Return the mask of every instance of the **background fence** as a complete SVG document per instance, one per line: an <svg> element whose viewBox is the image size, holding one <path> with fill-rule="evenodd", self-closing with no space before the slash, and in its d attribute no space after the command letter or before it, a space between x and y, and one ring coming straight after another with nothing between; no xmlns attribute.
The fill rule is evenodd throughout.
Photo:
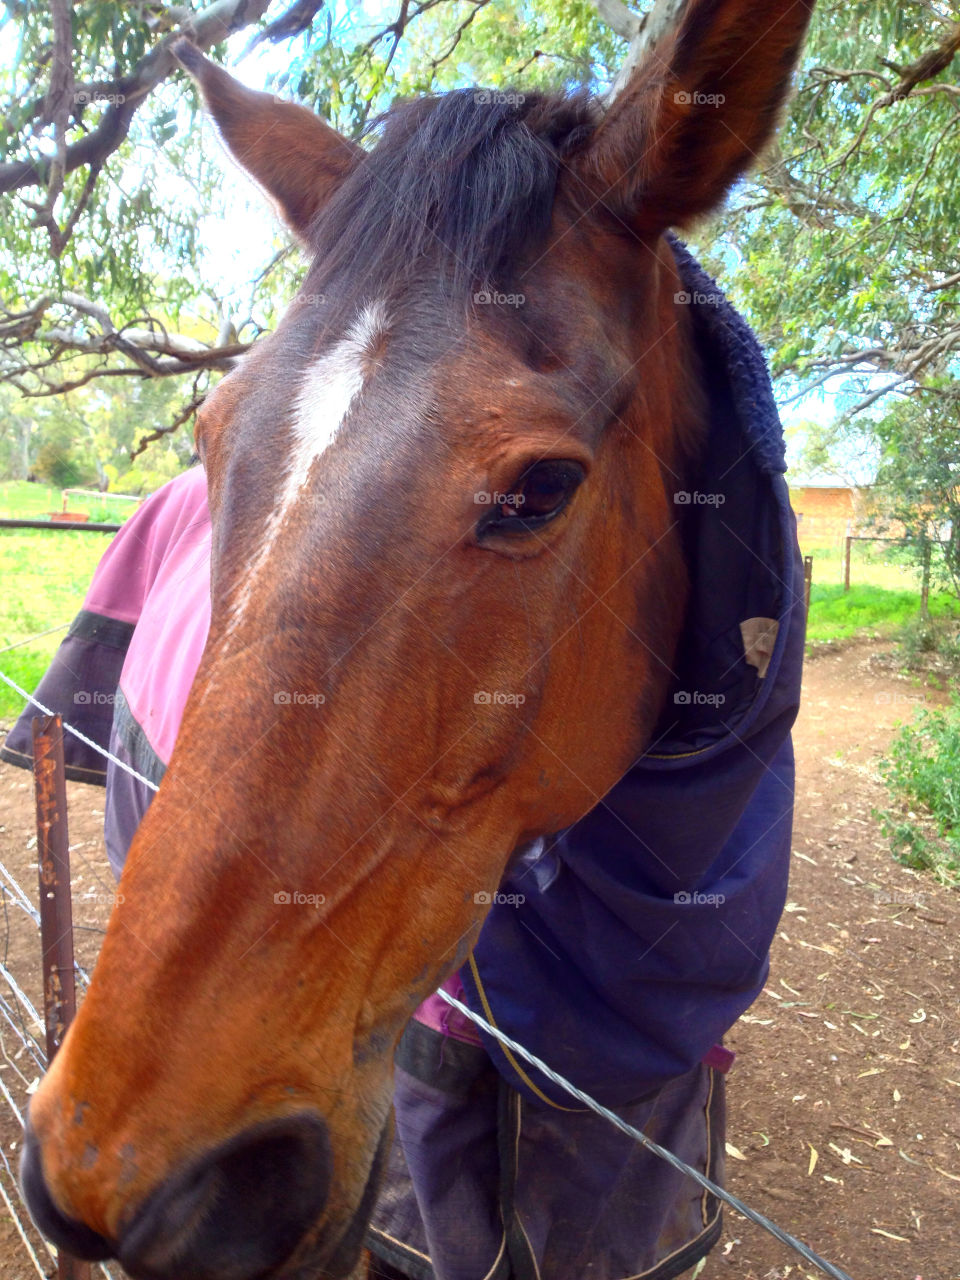
<svg viewBox="0 0 960 1280"><path fill-rule="evenodd" d="M9 1216L13 1231L0 1244L3 1280L55 1275L61 1280L88 1280L94 1273L108 1280L118 1280L122 1273L101 1263L95 1268L60 1254L37 1233L20 1198L17 1169L28 1101L53 1055L58 1050L75 1011L76 990L88 986L88 973L75 957L66 780L63 765L62 728L59 717L38 717L34 722L36 836L27 852L36 868L32 885L25 878L22 867L0 859L0 907L3 915L1 977L6 988L0 987L0 1134L0 1199ZM76 881L87 879L97 887L93 894L100 918L108 911L113 889L101 870L85 858L86 866ZM88 952L98 949L102 924L83 924ZM18 791L32 786L26 776L9 784Z"/></svg>

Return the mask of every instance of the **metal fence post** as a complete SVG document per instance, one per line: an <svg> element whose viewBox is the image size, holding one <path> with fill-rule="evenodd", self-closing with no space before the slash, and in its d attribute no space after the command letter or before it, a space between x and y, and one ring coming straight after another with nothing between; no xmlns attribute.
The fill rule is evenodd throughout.
<svg viewBox="0 0 960 1280"><path fill-rule="evenodd" d="M36 716L32 721L37 822L37 848L43 979L43 997L48 1065L59 1049L76 1010L74 955L66 785L61 716ZM61 1280L89 1280L89 1265L58 1250L57 1277Z"/></svg>
<svg viewBox="0 0 960 1280"><path fill-rule="evenodd" d="M803 557L805 593L805 604L806 616L809 615L812 588L813 568L813 562L814 558L811 554Z"/></svg>

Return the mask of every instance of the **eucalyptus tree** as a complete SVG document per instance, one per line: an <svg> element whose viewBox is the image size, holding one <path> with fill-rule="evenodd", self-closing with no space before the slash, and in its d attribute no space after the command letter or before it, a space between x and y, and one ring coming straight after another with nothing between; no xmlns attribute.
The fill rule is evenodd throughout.
<svg viewBox="0 0 960 1280"><path fill-rule="evenodd" d="M248 286L225 297L211 280L210 239L200 215L221 189L219 162L197 143L198 105L169 50L183 33L273 91L317 109L348 136L361 137L392 97L478 82L496 89L567 86L613 95L626 68L676 17L684 0L649 0L635 9L615 0L395 0L395 7L316 0L215 0L205 4L54 0L46 7L6 0L0 33L0 377L26 395L47 395L104 379L178 378L184 389L170 421L186 420L208 384L270 326L298 276L297 256L277 229L250 256ZM871 437L891 412L914 424L912 447L923 448L923 423L939 413L956 418L960 315L960 183L956 183L960 113L960 20L947 0L849 1L820 4L784 129L773 151L737 192L709 234L721 237L712 261L762 334L786 399L824 387L842 391L835 443L853 428Z"/></svg>

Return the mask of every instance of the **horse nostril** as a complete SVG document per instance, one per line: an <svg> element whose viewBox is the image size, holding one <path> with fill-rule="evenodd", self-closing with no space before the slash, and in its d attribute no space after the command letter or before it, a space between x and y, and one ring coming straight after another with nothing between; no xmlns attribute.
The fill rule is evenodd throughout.
<svg viewBox="0 0 960 1280"><path fill-rule="evenodd" d="M54 1203L43 1176L38 1142L27 1121L21 1160L20 1179L23 1198L37 1228L46 1239L78 1258L90 1261L102 1261L112 1257L116 1250L103 1236L79 1222L64 1215Z"/></svg>
<svg viewBox="0 0 960 1280"><path fill-rule="evenodd" d="M122 1266L136 1280L252 1280L284 1264L324 1209L330 1185L332 1158L325 1124L318 1116L303 1114L252 1127L176 1173L143 1204L122 1234L117 1253Z"/></svg>

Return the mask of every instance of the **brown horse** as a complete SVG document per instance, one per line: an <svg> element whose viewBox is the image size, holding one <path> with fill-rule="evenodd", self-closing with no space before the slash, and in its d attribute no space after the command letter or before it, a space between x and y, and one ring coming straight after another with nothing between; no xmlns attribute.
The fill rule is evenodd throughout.
<svg viewBox="0 0 960 1280"><path fill-rule="evenodd" d="M279 325L215 391L201 411L196 435L208 476L214 533L212 629L168 772L135 840L88 998L31 1106L23 1179L37 1222L65 1247L88 1257L118 1256L131 1275L149 1280L249 1280L267 1276L348 1275L356 1265L390 1112L392 1050L413 1009L468 953L486 910L476 891L494 890L515 847L577 821L616 783L646 744L662 703L684 615L687 575L671 496L696 460L705 412L689 307L675 305L680 280L665 230L714 208L772 134L813 0L690 0L679 29L656 48L606 115L587 97L459 92L394 108L370 152L346 141L304 110L243 88L187 44L178 48L230 150L273 199L312 256L306 285ZM302 911L274 900L289 885L325 901Z"/></svg>

